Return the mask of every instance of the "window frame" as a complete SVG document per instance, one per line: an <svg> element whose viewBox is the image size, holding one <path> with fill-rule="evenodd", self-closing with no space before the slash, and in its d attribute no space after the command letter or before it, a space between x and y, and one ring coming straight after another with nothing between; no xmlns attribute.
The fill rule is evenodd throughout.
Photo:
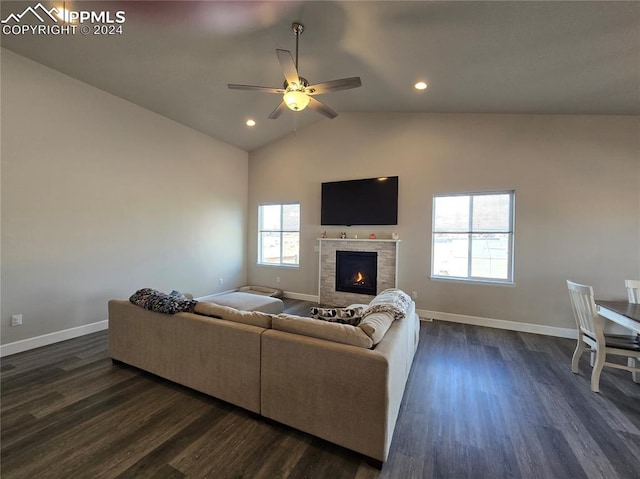
<svg viewBox="0 0 640 479"><path fill-rule="evenodd" d="M515 267L515 189L479 191L434 194L432 202L432 230L430 279L434 280L457 281L468 283L474 283L504 285L510 286L515 285L514 271ZM473 257L472 253L473 245L473 235L492 234L496 233L508 235L508 257L507 279L502 279L471 275ZM451 234L468 235L467 265L468 276L438 275L434 273L435 239L438 234ZM499 231L473 230L473 198L479 196L489 196L492 195L509 195L509 224L508 231ZM436 211L436 199L444 197L455 197L458 196L469 196L469 223L467 231L435 231Z"/></svg>
<svg viewBox="0 0 640 479"><path fill-rule="evenodd" d="M300 216L302 211L300 202L293 201L291 202L268 202L258 204L258 219L257 250L257 265L262 266L268 266L290 268L300 268L300 255L301 221L299 221L298 230L287 229L283 229L284 221L284 206L297 205ZM280 239L279 263L271 263L263 262L262 233L279 233ZM283 263L284 233L298 233L298 263ZM261 229L262 223L262 207L267 206L280 206L280 230L270 230Z"/></svg>

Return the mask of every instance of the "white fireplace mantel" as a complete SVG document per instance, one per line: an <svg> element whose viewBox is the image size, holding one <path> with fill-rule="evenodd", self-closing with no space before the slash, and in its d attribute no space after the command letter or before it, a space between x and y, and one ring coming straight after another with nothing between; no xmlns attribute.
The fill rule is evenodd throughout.
<svg viewBox="0 0 640 479"><path fill-rule="evenodd" d="M398 243L402 241L399 239L381 239L375 238L377 239L362 238L364 239L358 238L317 238L317 240L321 242L324 241L328 241L351 242L383 242Z"/></svg>
<svg viewBox="0 0 640 479"><path fill-rule="evenodd" d="M398 269L397 257L400 240L396 239L316 238L319 242L319 303L336 306L345 306L355 303L368 303L375 296L335 291L336 250L373 252L378 252L376 292L379 293L385 289L397 287Z"/></svg>

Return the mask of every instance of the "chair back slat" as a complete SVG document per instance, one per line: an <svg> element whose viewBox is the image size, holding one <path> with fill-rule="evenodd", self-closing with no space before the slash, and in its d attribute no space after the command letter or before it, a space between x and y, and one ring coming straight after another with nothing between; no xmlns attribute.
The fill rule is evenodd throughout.
<svg viewBox="0 0 640 479"><path fill-rule="evenodd" d="M574 316L579 333L585 333L598 342L604 341L604 335L602 322L597 312L597 308L595 304L593 290L591 286L576 283L567 281Z"/></svg>
<svg viewBox="0 0 640 479"><path fill-rule="evenodd" d="M636 304L640 303L640 280L625 280L625 285L627 289L628 297L628 302Z"/></svg>

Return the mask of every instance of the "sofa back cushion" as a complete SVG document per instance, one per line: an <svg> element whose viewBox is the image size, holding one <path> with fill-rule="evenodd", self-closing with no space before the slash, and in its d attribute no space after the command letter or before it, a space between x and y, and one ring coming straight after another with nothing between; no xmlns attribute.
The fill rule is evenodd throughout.
<svg viewBox="0 0 640 479"><path fill-rule="evenodd" d="M226 320L260 327L268 329L271 328L273 315L257 311L243 311L227 306L220 305L215 303L204 301L199 301L195 306L194 313Z"/></svg>
<svg viewBox="0 0 640 479"><path fill-rule="evenodd" d="M373 345L372 339L360 328L350 325L337 323L285 314L280 314L272 319L272 329L293 333L359 347L370 349Z"/></svg>
<svg viewBox="0 0 640 479"><path fill-rule="evenodd" d="M391 314L384 312L377 312L366 315L357 326L372 340L373 345L377 345L382 339L392 324L394 320L393 316Z"/></svg>

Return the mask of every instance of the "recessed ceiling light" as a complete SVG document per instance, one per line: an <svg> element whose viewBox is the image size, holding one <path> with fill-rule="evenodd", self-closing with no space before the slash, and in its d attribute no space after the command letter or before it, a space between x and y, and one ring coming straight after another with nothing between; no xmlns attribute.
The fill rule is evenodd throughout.
<svg viewBox="0 0 640 479"><path fill-rule="evenodd" d="M246 121L246 125L250 127L252 127L256 125L256 124L255 120L251 119L249 119Z"/></svg>
<svg viewBox="0 0 640 479"><path fill-rule="evenodd" d="M420 90L424 90L427 88L427 84L425 82L421 81L419 82L417 82L414 86L415 89Z"/></svg>

